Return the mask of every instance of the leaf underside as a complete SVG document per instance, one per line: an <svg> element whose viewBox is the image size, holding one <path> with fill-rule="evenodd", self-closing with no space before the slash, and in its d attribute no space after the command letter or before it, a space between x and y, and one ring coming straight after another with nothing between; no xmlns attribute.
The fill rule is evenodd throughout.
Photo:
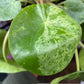
<svg viewBox="0 0 84 84"><path fill-rule="evenodd" d="M59 8L58 7L44 4L40 4L38 5L33 5L26 7L21 11L20 12L13 21L10 28L9 32L9 36L8 40L9 46L10 51L13 57L18 64L26 69L31 72L36 74L43 75L51 75L59 72L63 70L70 62L73 56L75 50L77 46L81 36L81 29L77 22L76 22L70 17L64 13L64 11Z"/></svg>

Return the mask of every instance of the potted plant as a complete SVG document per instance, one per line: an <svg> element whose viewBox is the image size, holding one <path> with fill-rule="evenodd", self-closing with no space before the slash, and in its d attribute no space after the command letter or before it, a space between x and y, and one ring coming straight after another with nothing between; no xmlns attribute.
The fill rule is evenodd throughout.
<svg viewBox="0 0 84 84"><path fill-rule="evenodd" d="M28 71L38 75L47 76L55 74L65 69L70 62L73 57L73 56L75 52L75 55L77 71L55 79L50 83L53 84L57 84L62 80L66 79L69 80L76 79L84 80L83 75L84 77L84 71L83 65L84 67L83 61L84 59L83 54L84 50L84 46L81 40L82 39L83 41L83 35L82 31L84 19L84 5L83 0L62 0L51 1L53 0L46 1L40 0L36 1L20 0L9 0L3 1L5 0L0 0L0 21L5 21L12 20L12 22L10 28L7 32L3 30L0 30L0 55L0 72L9 73L15 73L23 71ZM78 57L78 51L77 47L79 44L82 48ZM28 5L29 2L32 5ZM10 52L10 56L6 56L9 54ZM23 8L20 7L22 6Z"/></svg>

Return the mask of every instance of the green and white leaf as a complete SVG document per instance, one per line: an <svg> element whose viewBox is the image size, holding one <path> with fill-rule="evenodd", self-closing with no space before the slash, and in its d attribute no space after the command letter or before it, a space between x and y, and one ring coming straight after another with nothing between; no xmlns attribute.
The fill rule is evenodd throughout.
<svg viewBox="0 0 84 84"><path fill-rule="evenodd" d="M53 80L50 84L59 84L59 82L61 82L63 80L71 80L75 79L84 80L84 71L78 71L80 72L75 72L61 77L59 77Z"/></svg>
<svg viewBox="0 0 84 84"><path fill-rule="evenodd" d="M80 67L82 71L75 72L61 77L59 77L53 80L50 84L59 84L59 82L61 82L63 80L71 80L75 79L84 80L84 49L82 49L79 54L79 58L80 62L79 60L80 64L79 62L80 66Z"/></svg>
<svg viewBox="0 0 84 84"><path fill-rule="evenodd" d="M84 3L80 0L66 0L64 6L64 11L75 20L80 24L84 22Z"/></svg>
<svg viewBox="0 0 84 84"><path fill-rule="evenodd" d="M8 63L5 62L3 58L2 51L2 47L4 36L5 38L6 31L2 30L0 30L0 73L14 73L22 71L25 71L25 69L18 67L14 60L8 60ZM7 44L6 51L6 55L10 54L9 53L8 45Z"/></svg>
<svg viewBox="0 0 84 84"><path fill-rule="evenodd" d="M45 4L41 4L39 5L33 5L26 7L16 16L11 25L9 32L9 36L8 40L9 46L10 51L13 57L18 64L26 69L31 72L36 74L43 75L51 75L59 72L63 70L70 62L81 37L81 28L77 22L67 15L64 11L57 7L52 5L53 6Z"/></svg>
<svg viewBox="0 0 84 84"><path fill-rule="evenodd" d="M0 0L0 21L5 21L13 19L18 13L21 9L21 3L19 1L15 0Z"/></svg>

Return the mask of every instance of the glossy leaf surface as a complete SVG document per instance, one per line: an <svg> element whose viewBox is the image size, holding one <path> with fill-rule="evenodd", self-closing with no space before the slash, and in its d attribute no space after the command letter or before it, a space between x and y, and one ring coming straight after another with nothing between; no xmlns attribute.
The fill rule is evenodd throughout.
<svg viewBox="0 0 84 84"><path fill-rule="evenodd" d="M51 75L59 72L63 70L70 62L73 56L75 50L79 42L81 35L81 29L79 25L71 18L67 15L59 8L55 6L52 6L44 4L39 4L41 5L32 5L25 8L19 13L13 21L10 28L9 33L9 39L8 37L9 47L10 51L13 57L18 64L27 69L27 70L36 74L43 75Z"/></svg>
<svg viewBox="0 0 84 84"><path fill-rule="evenodd" d="M18 13L21 9L21 3L19 1L15 0L0 0L0 21L5 21L13 19Z"/></svg>
<svg viewBox="0 0 84 84"><path fill-rule="evenodd" d="M79 23L80 23L80 24L84 22L84 3L80 0L66 0L64 7L64 11L75 20Z"/></svg>
<svg viewBox="0 0 84 84"><path fill-rule="evenodd" d="M5 62L3 58L2 51L2 47L4 36L5 38L6 31L2 30L0 30L0 73L17 73L15 72L26 71L23 69L18 67L14 60L8 60L8 63ZM7 45L6 50L6 54L8 55L9 54L9 50Z"/></svg>
<svg viewBox="0 0 84 84"><path fill-rule="evenodd" d="M81 70L84 71L84 49L81 49L80 53L79 53L80 65Z"/></svg>
<svg viewBox="0 0 84 84"><path fill-rule="evenodd" d="M60 81L65 80L71 80L75 79L84 80L84 71L78 71L80 72L75 72L61 77L55 79L49 84L59 84Z"/></svg>

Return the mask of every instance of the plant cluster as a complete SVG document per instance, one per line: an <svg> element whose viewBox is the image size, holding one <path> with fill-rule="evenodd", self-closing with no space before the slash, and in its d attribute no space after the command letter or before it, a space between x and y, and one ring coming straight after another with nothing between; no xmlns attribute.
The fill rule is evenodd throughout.
<svg viewBox="0 0 84 84"><path fill-rule="evenodd" d="M12 22L9 30L7 31L0 29L0 72L7 73L15 73L23 71L29 71L35 74L49 76L47 75L52 75L57 73L61 71L65 68L67 67L73 57L73 56L75 52L75 55L77 71L55 79L50 83L53 84L57 84L62 80L66 79L69 80L76 79L84 80L84 62L83 64L84 58L84 46L81 40L81 39L84 40L84 32L83 34L84 28L84 0L38 0L0 0L0 21L6 21L11 20L11 22ZM78 52L77 47L79 44L82 48L78 56Z"/></svg>

